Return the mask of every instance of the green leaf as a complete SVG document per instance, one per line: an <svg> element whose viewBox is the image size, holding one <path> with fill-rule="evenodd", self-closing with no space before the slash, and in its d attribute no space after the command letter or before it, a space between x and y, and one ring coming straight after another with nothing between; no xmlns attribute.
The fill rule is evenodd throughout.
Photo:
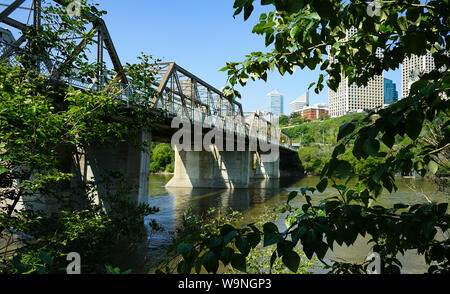
<svg viewBox="0 0 450 294"><path fill-rule="evenodd" d="M345 178L351 175L352 173L352 167L350 163L346 161L334 159L330 161L330 165L328 171L329 175L331 176L331 175L335 176L339 178Z"/></svg>
<svg viewBox="0 0 450 294"><path fill-rule="evenodd" d="M272 223L267 223L263 225L264 235L264 247L266 247L277 243L282 240L281 234L278 231L278 229L276 225Z"/></svg>
<svg viewBox="0 0 450 294"><path fill-rule="evenodd" d="M392 148L395 143L395 137L392 135L388 133L386 133L382 136L382 140L385 145L390 148Z"/></svg>
<svg viewBox="0 0 450 294"><path fill-rule="evenodd" d="M260 234L258 234L254 233L256 234L251 234L247 236L247 238L249 245L251 248L255 248L260 242L261 240L261 238Z"/></svg>
<svg viewBox="0 0 450 294"><path fill-rule="evenodd" d="M222 237L217 236L213 236L215 237L212 237L208 243L208 247L210 248L214 248L218 247L222 245Z"/></svg>
<svg viewBox="0 0 450 294"><path fill-rule="evenodd" d="M242 237L238 237L236 241L236 248L245 256L247 256L250 251L251 248L250 247L247 239Z"/></svg>
<svg viewBox="0 0 450 294"><path fill-rule="evenodd" d="M283 254L282 260L285 265L294 273L295 273L299 270L298 269L300 263L300 259L299 255L296 252L292 251L288 253L284 255Z"/></svg>
<svg viewBox="0 0 450 294"><path fill-rule="evenodd" d="M232 258L234 254L234 250L233 249L229 247L226 247L222 249L221 255L220 259L221 259L224 265L226 265L231 262Z"/></svg>
<svg viewBox="0 0 450 294"><path fill-rule="evenodd" d="M242 272L246 272L246 258L244 255L240 254L234 254L231 262L232 267Z"/></svg>
<svg viewBox="0 0 450 294"><path fill-rule="evenodd" d="M184 243L186 242L181 242L177 247L177 253L179 254L183 254L187 253L193 249L193 245L192 244Z"/></svg>
<svg viewBox="0 0 450 294"><path fill-rule="evenodd" d="M291 30L290 33L291 38L295 38L300 30L300 27L296 25L294 25Z"/></svg>
<svg viewBox="0 0 450 294"><path fill-rule="evenodd" d="M318 247L319 245L320 239L314 230L309 230L303 235L302 240L303 250L308 258L309 259L311 260L314 253Z"/></svg>
<svg viewBox="0 0 450 294"><path fill-rule="evenodd" d="M274 264L277 258L277 252L275 249L271 256L270 263L270 269L274 268L273 267L273 263Z"/></svg>
<svg viewBox="0 0 450 294"><path fill-rule="evenodd" d="M293 199L296 197L297 197L298 193L299 192L294 191L292 192L290 192L288 196L288 200L287 203L288 203Z"/></svg>
<svg viewBox="0 0 450 294"><path fill-rule="evenodd" d="M261 5L267 5L274 4L275 0L261 0Z"/></svg>
<svg viewBox="0 0 450 294"><path fill-rule="evenodd" d="M416 24L420 18L420 13L421 15L419 8L415 7L409 7L406 12L406 14L407 20L414 24Z"/></svg>
<svg viewBox="0 0 450 294"><path fill-rule="evenodd" d="M53 265L53 260L45 251L41 250L39 251L39 255L41 259L45 264L49 265Z"/></svg>
<svg viewBox="0 0 450 294"><path fill-rule="evenodd" d="M377 140L371 139L366 139L363 145L363 149L366 154L370 156L375 156L377 155L380 148L380 144Z"/></svg>
<svg viewBox="0 0 450 294"><path fill-rule="evenodd" d="M436 162L431 160L428 164L428 169L429 169L431 173L436 174L438 170L439 166Z"/></svg>
<svg viewBox="0 0 450 294"><path fill-rule="evenodd" d="M336 157L341 154L344 154L345 152L345 145L343 144L338 144L340 145L336 146L332 154L332 157Z"/></svg>
<svg viewBox="0 0 450 294"><path fill-rule="evenodd" d="M317 189L320 193L324 192L328 185L328 180L327 178L323 178L317 185L316 187Z"/></svg>
<svg viewBox="0 0 450 294"><path fill-rule="evenodd" d="M216 273L219 265L218 262L216 255L211 251L207 251L201 258L201 261L206 270L210 273Z"/></svg>
<svg viewBox="0 0 450 294"><path fill-rule="evenodd" d="M238 231L235 230L231 231L225 234L225 236L223 238L224 245L228 244L237 234L237 232Z"/></svg>
<svg viewBox="0 0 450 294"><path fill-rule="evenodd" d="M247 2L245 6L244 7L244 20L247 20L250 16L252 13L254 9L254 7L252 3L253 2Z"/></svg>
<svg viewBox="0 0 450 294"><path fill-rule="evenodd" d="M337 141L339 141L343 138L351 133L355 130L355 125L352 123L346 123L339 128L339 132L338 136Z"/></svg>
<svg viewBox="0 0 450 294"><path fill-rule="evenodd" d="M373 176L372 179L377 183L379 183L380 180L384 174L385 173L386 173L389 167L389 165L387 164L383 164L377 171Z"/></svg>
<svg viewBox="0 0 450 294"><path fill-rule="evenodd" d="M422 122L414 119L409 119L406 124L406 133L413 141L417 139L420 134L422 130Z"/></svg>
<svg viewBox="0 0 450 294"><path fill-rule="evenodd" d="M291 241L285 240L283 240L277 244L277 251L279 256L283 256L283 255L287 254L292 251L294 247L294 243Z"/></svg>
<svg viewBox="0 0 450 294"><path fill-rule="evenodd" d="M275 3L275 4L277 11L289 13L287 14L293 14L298 12L303 8L305 4L305 0L297 0L293 1L271 1L271 2Z"/></svg>
<svg viewBox="0 0 450 294"><path fill-rule="evenodd" d="M278 227L273 223L270 222L263 225L263 231L266 232L279 232L278 229Z"/></svg>

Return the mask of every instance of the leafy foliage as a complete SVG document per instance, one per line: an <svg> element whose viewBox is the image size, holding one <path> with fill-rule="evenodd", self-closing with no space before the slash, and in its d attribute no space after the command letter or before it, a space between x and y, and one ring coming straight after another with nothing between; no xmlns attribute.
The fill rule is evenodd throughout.
<svg viewBox="0 0 450 294"><path fill-rule="evenodd" d="M65 271L67 252L80 252L83 256L83 272L105 271L105 264L111 264L113 257L110 250L119 240L126 239L133 243L140 242L146 231L140 219L149 214L155 213L158 209L128 201L128 195L131 189L123 179L123 175L113 174L107 187L115 187L105 191L104 203L94 201L96 194L96 185L105 178L79 185L73 185L72 157L88 146L96 144L112 148L122 142L130 142L148 151L146 143L135 142L142 129L151 129L160 118L149 109L140 96L127 104L119 98L124 90L117 77L113 75L94 91L77 90L55 81L60 77L80 78L82 82L92 83L102 65L88 62L87 44L92 44L93 31L88 29L88 21L84 18L68 17L64 6L43 6L42 16L44 20L56 23L56 26L43 26L26 32L31 44L17 52L16 63L9 61L0 64L0 231L1 271L9 273L51 273ZM148 86L152 79L149 69L152 63L149 56L142 54L139 64L127 66L126 71L137 84L136 95L149 91ZM102 12L82 1L82 15L90 14L100 16ZM86 45L79 49L68 36L81 35ZM56 63L43 74L37 65L48 62L48 57ZM157 223L151 222L151 228L158 229Z"/></svg>
<svg viewBox="0 0 450 294"><path fill-rule="evenodd" d="M185 212L183 219L183 226L177 230L176 237L169 250L168 260L163 261L156 273L171 273L175 272L184 274L205 272L212 273L220 272L225 273L247 272L257 274L278 273L290 273L283 265L281 258L274 258L267 248L262 248L262 227L264 220L276 218L273 212L267 212L254 224L246 225L241 229L237 229L232 226L242 222L241 213L233 212L217 215L216 209L212 209L205 215L201 217L194 215L192 207ZM303 252L296 248L291 250L299 259L295 262L290 262L290 268L296 273L308 273L317 265L315 261L307 261Z"/></svg>
<svg viewBox="0 0 450 294"><path fill-rule="evenodd" d="M330 118L320 121L302 122L300 125L295 122L285 127L283 131L293 139L293 141L302 144L300 146L317 147L317 144L335 146L339 130L341 126L347 123L354 122L359 125L366 115L362 113L357 113L355 114L350 114L336 118Z"/></svg>
<svg viewBox="0 0 450 294"><path fill-rule="evenodd" d="M265 247L276 245L272 261L279 256L288 268L295 271L299 258L293 249L299 242L308 258L315 256L324 263L323 256L337 244L353 245L358 236L369 236L374 251L380 254L382 261L382 273L399 273L402 266L397 256L413 249L424 256L431 273L450 272L449 227L448 203L432 203L408 205L400 204L387 208L371 204L385 188L389 193L396 190L394 174L415 171L424 176L437 171L437 156L449 147L449 100L442 99L450 95L449 72L445 70L449 67L449 1L428 1L425 5L418 1L381 1L381 15L368 15L366 1L312 0L308 1L280 0L262 0L261 5L271 5L272 11L262 14L252 33L264 36L269 53L251 52L243 62L229 62L222 70L227 72L230 85L225 89L237 97L233 87L238 84L245 86L249 78L266 80L269 72L278 69L280 74L293 73L295 67L314 69L318 68L328 73L327 86L336 91L342 79L348 78L349 85L365 86L373 76L381 74L383 70L396 69L406 57L431 53L435 61L436 69L421 76L411 87L410 96L382 110L371 112L358 124L351 122L341 126L336 138L337 142L330 159L323 167L320 181L316 187L305 187L300 192L307 202L299 209L288 204L300 193L293 192L283 210L288 213L288 229L280 232L275 224L268 222L260 229L250 226L242 228L227 225L220 227L220 232L189 244L193 248L199 244L209 254L202 256L210 271L216 272L220 261L242 271L246 269L244 257L260 237ZM425 122L433 122L439 115L444 121L439 139L422 145L416 144ZM349 264L335 261L329 268L334 273L365 272L366 264ZM372 157L369 170L361 169L356 174L345 154L350 146L352 154L358 161ZM235 16L243 12L246 21L254 10L254 0L235 0ZM311 203L316 191L323 192L329 185L336 190L336 194L317 205ZM182 269L189 269L199 262L196 255L185 254L180 264ZM314 87L317 93L324 89L325 75L323 72ZM239 250L229 257L227 243L236 244ZM406 138L410 140L408 144L393 145ZM357 31L346 38L351 28ZM383 57L376 56L379 49L383 52ZM357 184L353 187L349 184L353 178Z"/></svg>
<svg viewBox="0 0 450 294"><path fill-rule="evenodd" d="M275 249L273 245L265 248L257 247L251 250L249 254L246 258L247 267L246 272L249 274L310 274L318 265L318 261L313 259L312 261L307 260L306 256L303 251L297 248L292 251L300 257L297 267L297 260L294 256L289 268L285 266L281 258L277 258L271 265L271 260L273 252ZM231 268L225 273L230 274L237 274L241 272L232 268ZM295 270L294 273L291 269Z"/></svg>
<svg viewBox="0 0 450 294"><path fill-rule="evenodd" d="M151 151L151 158L150 171L154 173L161 172L161 171L172 172L174 171L174 158L175 154L172 148L169 144L162 143L160 144L153 144Z"/></svg>

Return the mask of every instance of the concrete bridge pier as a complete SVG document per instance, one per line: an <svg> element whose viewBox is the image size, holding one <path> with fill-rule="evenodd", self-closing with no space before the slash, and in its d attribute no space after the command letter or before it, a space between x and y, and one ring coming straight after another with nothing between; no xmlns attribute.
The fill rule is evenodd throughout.
<svg viewBox="0 0 450 294"><path fill-rule="evenodd" d="M175 146L175 173L173 178L167 183L166 187L171 188L227 188L231 189L236 188L247 188L250 180L250 151L218 151L217 146L212 146L212 152L206 151L179 151Z"/></svg>
<svg viewBox="0 0 450 294"><path fill-rule="evenodd" d="M138 134L137 138L132 138L113 147L105 147L100 144L87 146L74 155L75 169L75 173L78 177L74 184L78 182L85 184L91 183L95 188L95 202L102 205L107 212L110 208L109 198L114 197L120 197L120 199L127 199L139 203L144 203L147 201L149 186L150 146L152 138L151 133L145 130L141 130Z"/></svg>
<svg viewBox="0 0 450 294"><path fill-rule="evenodd" d="M252 158L251 167L251 174L250 178L255 180L264 179L280 179L280 156L277 160L270 162L264 162L261 155L265 153L259 152L251 152L251 160Z"/></svg>

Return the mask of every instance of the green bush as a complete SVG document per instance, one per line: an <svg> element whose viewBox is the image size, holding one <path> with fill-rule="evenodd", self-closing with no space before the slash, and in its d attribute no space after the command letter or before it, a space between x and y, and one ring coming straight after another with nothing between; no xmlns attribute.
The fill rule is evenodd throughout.
<svg viewBox="0 0 450 294"><path fill-rule="evenodd" d="M160 144L155 144L152 146L151 157L150 172L155 173L165 171L169 172L173 172L174 162L174 152L170 145L165 143Z"/></svg>
<svg viewBox="0 0 450 294"><path fill-rule="evenodd" d="M175 172L174 171L174 162L171 162L171 163L167 165L165 171L171 173Z"/></svg>
<svg viewBox="0 0 450 294"><path fill-rule="evenodd" d="M298 152L299 157L306 171L310 174L314 174L320 173L321 169L322 169L329 158L331 154L331 148L326 146L317 146L315 147L304 147L299 149Z"/></svg>

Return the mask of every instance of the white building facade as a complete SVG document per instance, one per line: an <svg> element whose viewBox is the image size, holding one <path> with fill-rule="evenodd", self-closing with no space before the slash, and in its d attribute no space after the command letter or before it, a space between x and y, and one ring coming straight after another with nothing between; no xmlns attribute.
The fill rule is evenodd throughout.
<svg viewBox="0 0 450 294"><path fill-rule="evenodd" d="M418 80L420 75L430 72L435 69L435 64L432 56L429 52L428 54L421 56L412 56L409 58L405 58L402 64L402 97L405 98L409 96L411 85Z"/></svg>
<svg viewBox="0 0 450 294"><path fill-rule="evenodd" d="M290 114L292 114L300 111L304 108L308 106L309 106L309 92L306 92L300 96L293 101L289 104L289 108Z"/></svg>
<svg viewBox="0 0 450 294"><path fill-rule="evenodd" d="M356 112L366 110L370 110L383 107L384 101L384 75L382 74L374 77L369 81L367 86L363 87L358 87L356 84L348 85L348 78L341 77L341 81L336 92L329 89L328 95L329 97L329 115L332 117L339 117L352 112ZM348 30L346 40L347 40L356 32L356 28L351 30ZM382 56L382 52L380 48L377 51L377 56ZM333 62L331 57L329 61Z"/></svg>

